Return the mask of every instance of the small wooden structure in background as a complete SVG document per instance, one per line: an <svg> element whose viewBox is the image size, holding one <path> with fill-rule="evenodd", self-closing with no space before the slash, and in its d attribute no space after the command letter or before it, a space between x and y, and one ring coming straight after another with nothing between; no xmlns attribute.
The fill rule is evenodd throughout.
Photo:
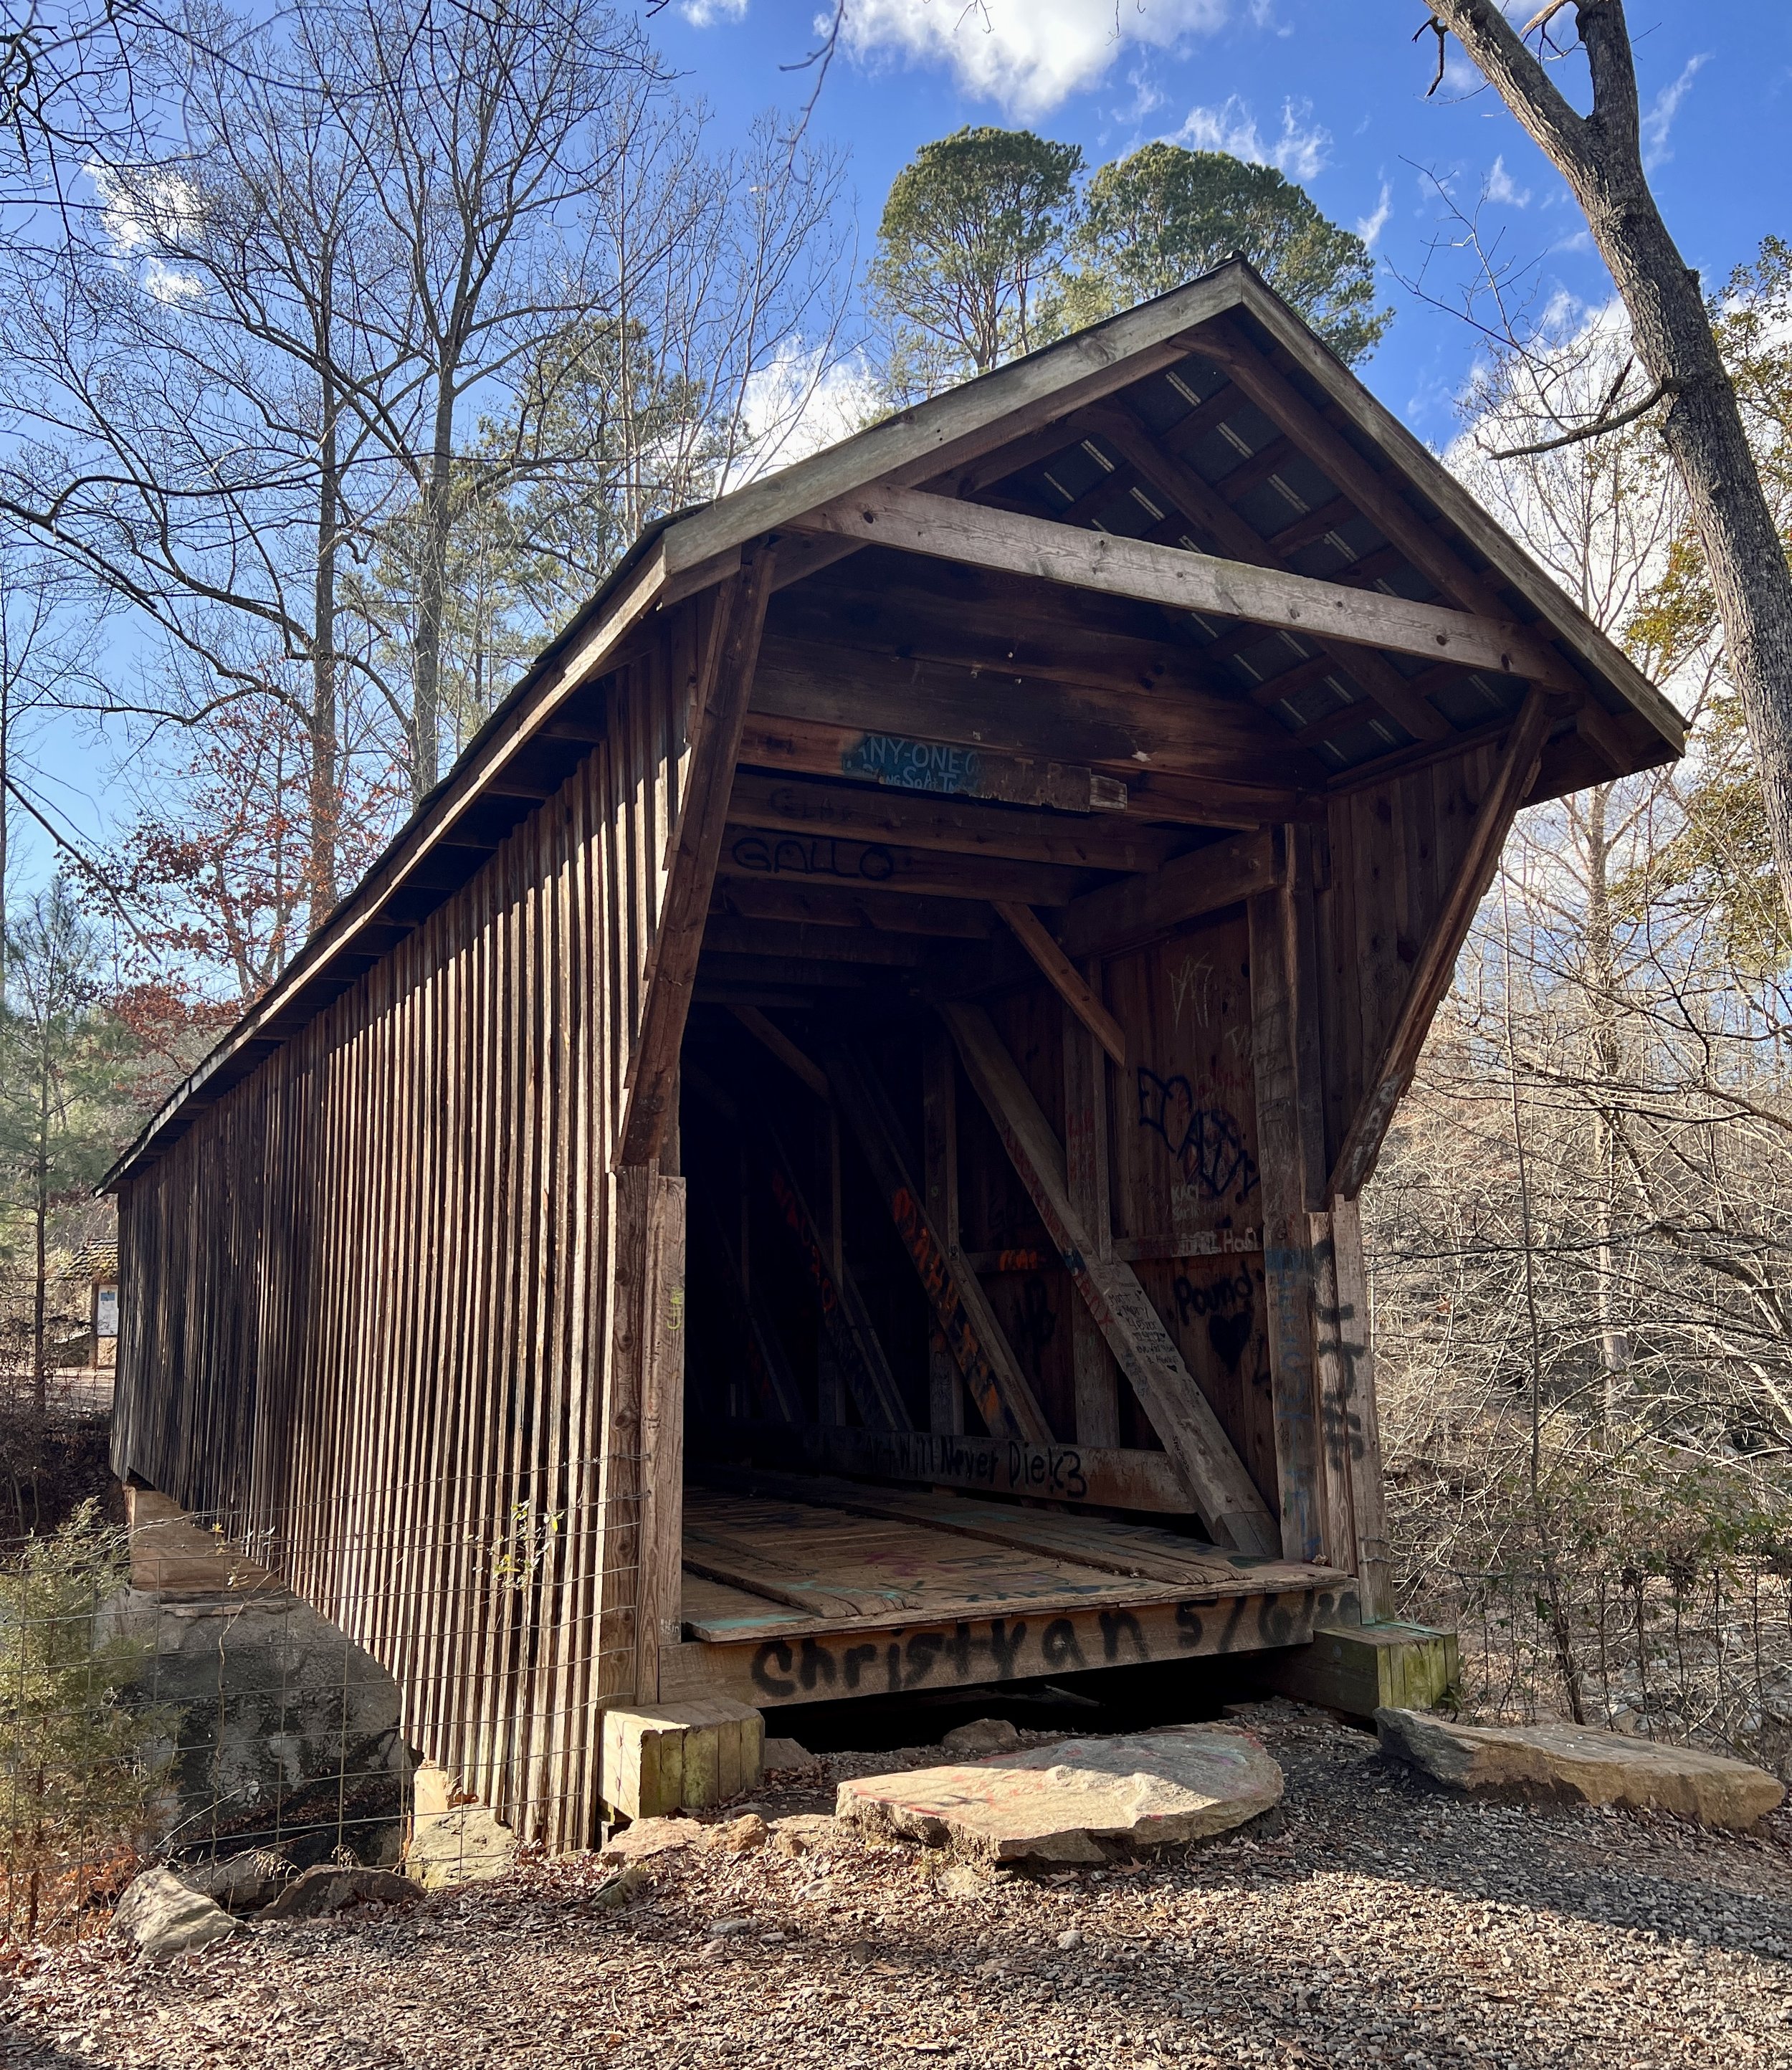
<svg viewBox="0 0 1792 2070"><path fill-rule="evenodd" d="M768 1704L1302 1642L1319 1621L1389 1610L1357 1200L1516 809L1679 752L1675 712L1245 266L1235 264L654 530L538 663L361 886L117 1167L125 1286L116 1464L247 1540L395 1673L418 1745L534 1836L578 1844L599 1816L603 1708L710 1692Z"/></svg>

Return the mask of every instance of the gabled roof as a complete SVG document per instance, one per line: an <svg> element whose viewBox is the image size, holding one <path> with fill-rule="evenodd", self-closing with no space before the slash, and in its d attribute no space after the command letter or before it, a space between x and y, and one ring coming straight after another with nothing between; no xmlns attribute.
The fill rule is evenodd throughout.
<svg viewBox="0 0 1792 2070"><path fill-rule="evenodd" d="M110 1191L184 1129L192 1115L243 1077L350 987L468 879L515 824L556 788L597 737L588 697L623 644L649 616L724 577L750 542L871 486L902 489L935 481L997 445L1023 439L1201 349L1188 333L1215 318L1242 314L1268 335L1340 415L1537 614L1537 627L1561 640L1609 706L1639 714L1670 755L1683 749L1679 714L1450 475L1241 260L1201 278L910 408L742 489L650 526L595 597L541 652L436 788L278 980L168 1099L102 1183Z"/></svg>

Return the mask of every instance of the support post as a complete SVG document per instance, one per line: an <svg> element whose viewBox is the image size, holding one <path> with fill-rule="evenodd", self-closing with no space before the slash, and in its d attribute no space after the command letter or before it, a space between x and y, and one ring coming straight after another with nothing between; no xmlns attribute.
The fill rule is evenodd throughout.
<svg viewBox="0 0 1792 2070"><path fill-rule="evenodd" d="M1103 1049L1082 1018L1066 1008L1063 1029L1066 1131L1066 1175L1071 1203L1089 1235L1093 1254L1104 1263L1112 1256L1107 1070ZM1086 1303L1078 1299L1071 1308L1073 1368L1078 1442L1087 1446L1111 1449L1119 1445L1118 1369ZM1092 992L1097 992L1099 965L1092 960L1082 972Z"/></svg>
<svg viewBox="0 0 1792 2070"><path fill-rule="evenodd" d="M1324 1556L1328 1539L1320 1453L1315 1338L1317 1291L1308 1215L1322 1204L1324 1174L1310 829L1291 826L1286 829L1289 866L1283 889L1252 897L1247 906L1254 1058L1263 1218L1262 1238L1282 1552L1287 1559L1312 1562Z"/></svg>
<svg viewBox="0 0 1792 2070"><path fill-rule="evenodd" d="M660 1693L661 1655L681 1643L684 1458L684 1372L685 1250L685 1181L654 1175L648 1201L643 1341L644 1363L640 1432L641 1515L640 1532L640 1592L636 1629L636 1698L638 1702L657 1702Z"/></svg>
<svg viewBox="0 0 1792 2070"><path fill-rule="evenodd" d="M959 1249L959 1205L958 1181L955 1074L949 1041L942 1031L933 1031L927 1037L923 1060L923 1178L927 1215L951 1253ZM929 1336L930 1430L938 1435L962 1435L964 1429L964 1396L962 1378L942 1331L935 1324Z"/></svg>

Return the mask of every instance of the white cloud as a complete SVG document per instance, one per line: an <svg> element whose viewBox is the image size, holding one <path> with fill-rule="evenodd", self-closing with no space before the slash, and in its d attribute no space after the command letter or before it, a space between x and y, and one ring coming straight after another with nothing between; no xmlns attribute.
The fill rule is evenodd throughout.
<svg viewBox="0 0 1792 2070"><path fill-rule="evenodd" d="M1318 125L1305 126L1311 114L1311 102L1284 101L1280 135L1266 144L1250 108L1236 94L1218 107L1193 108L1175 140L1193 149L1225 152L1248 162L1274 166L1291 179L1309 182L1323 170L1332 140L1330 132Z"/></svg>
<svg viewBox="0 0 1792 2070"><path fill-rule="evenodd" d="M1371 250L1374 248L1392 213L1392 189L1389 183L1385 181L1381 184L1377 206L1372 214L1358 220L1356 227L1356 234Z"/></svg>
<svg viewBox="0 0 1792 2070"><path fill-rule="evenodd" d="M1149 0L1122 9L1111 0L855 0L846 13L844 36L848 47L862 61L887 53L912 60L948 63L963 89L997 103L1009 117L1027 121L1050 112L1070 95L1103 79L1127 45L1170 49L1224 25L1231 0ZM820 21L822 34L833 23L832 10Z"/></svg>
<svg viewBox="0 0 1792 2070"><path fill-rule="evenodd" d="M743 399L743 413L748 434L748 458L731 473L726 487L730 489L795 463L859 430L876 413L878 385L859 355L831 360L823 347L807 348L798 340L792 342L748 378Z"/></svg>
<svg viewBox="0 0 1792 2070"><path fill-rule="evenodd" d="M706 27L721 20L737 21L743 18L747 12L749 0L685 0L679 10L684 18L695 27Z"/></svg>
<svg viewBox="0 0 1792 2070"><path fill-rule="evenodd" d="M1709 60L1712 53L1701 53L1689 58L1675 80L1663 88L1640 120L1645 166L1652 169L1671 156L1667 145L1672 123L1696 76Z"/></svg>
<svg viewBox="0 0 1792 2070"><path fill-rule="evenodd" d="M1486 181L1484 191L1487 200L1522 208L1528 205L1531 197L1530 189L1519 189L1506 169L1502 154L1496 158Z"/></svg>

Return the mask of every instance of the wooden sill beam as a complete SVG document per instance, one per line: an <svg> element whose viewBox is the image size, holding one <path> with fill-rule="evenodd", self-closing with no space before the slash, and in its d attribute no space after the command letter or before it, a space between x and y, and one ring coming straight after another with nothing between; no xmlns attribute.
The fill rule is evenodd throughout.
<svg viewBox="0 0 1792 2070"><path fill-rule="evenodd" d="M798 526L910 552L1157 603L1172 609L1217 615L1355 645L1405 652L1581 693L1584 680L1521 628L1471 614L1145 542L983 508L918 491L882 488L855 494L804 516Z"/></svg>
<svg viewBox="0 0 1792 2070"><path fill-rule="evenodd" d="M1015 902L996 900L994 906L1070 1010L1122 1070L1127 1065L1127 1047L1124 1031L1029 906Z"/></svg>

